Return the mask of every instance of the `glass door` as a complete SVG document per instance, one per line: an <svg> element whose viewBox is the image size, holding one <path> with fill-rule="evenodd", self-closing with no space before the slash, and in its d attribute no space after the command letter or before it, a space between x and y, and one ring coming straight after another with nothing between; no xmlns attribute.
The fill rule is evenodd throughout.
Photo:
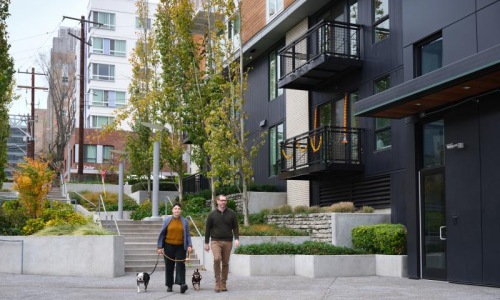
<svg viewBox="0 0 500 300"><path fill-rule="evenodd" d="M442 120L424 124L422 128L422 167L419 173L420 197L420 221L421 225L420 229L421 245L421 278L441 280L446 280L447 273L446 270L446 212L445 189L444 146L444 124Z"/></svg>

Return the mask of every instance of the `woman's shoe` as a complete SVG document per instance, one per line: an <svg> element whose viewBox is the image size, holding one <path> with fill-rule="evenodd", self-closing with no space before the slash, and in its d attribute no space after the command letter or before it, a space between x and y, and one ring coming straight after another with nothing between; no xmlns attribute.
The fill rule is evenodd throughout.
<svg viewBox="0 0 500 300"><path fill-rule="evenodd" d="M180 291L181 293L185 293L185 292L188 288L189 287L185 284L181 284Z"/></svg>
<svg viewBox="0 0 500 300"><path fill-rule="evenodd" d="M172 286L168 286L167 288L167 292L172 292Z"/></svg>

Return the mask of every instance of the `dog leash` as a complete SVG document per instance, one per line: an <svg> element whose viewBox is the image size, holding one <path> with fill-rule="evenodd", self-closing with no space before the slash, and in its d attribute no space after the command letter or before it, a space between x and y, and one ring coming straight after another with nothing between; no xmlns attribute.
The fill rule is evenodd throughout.
<svg viewBox="0 0 500 300"><path fill-rule="evenodd" d="M157 261L156 261L153 271L148 275L152 275L154 272L158 264L159 259L160 255L158 253L157 257Z"/></svg>
<svg viewBox="0 0 500 300"><path fill-rule="evenodd" d="M168 256L162 251L163 256L170 260L176 262L186 262L190 260L190 251L188 251L188 255L187 256L184 260L176 259L171 258Z"/></svg>

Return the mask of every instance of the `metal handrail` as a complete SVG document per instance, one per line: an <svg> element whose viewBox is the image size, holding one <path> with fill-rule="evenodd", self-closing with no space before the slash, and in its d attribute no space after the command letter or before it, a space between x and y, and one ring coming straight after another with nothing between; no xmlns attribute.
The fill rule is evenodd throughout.
<svg viewBox="0 0 500 300"><path fill-rule="evenodd" d="M202 240L202 244L204 242L203 239L203 237L200 231L196 225L193 219L189 214L187 217L188 218L192 221L191 222L196 230L198 234ZM205 249L202 249L203 262L204 265L205 263L205 251L203 251Z"/></svg>
<svg viewBox="0 0 500 300"><path fill-rule="evenodd" d="M77 192L73 192L82 198L90 204L95 208L98 206L84 197L84 196Z"/></svg>
<svg viewBox="0 0 500 300"><path fill-rule="evenodd" d="M102 202L103 209L107 220L108 215L105 206L102 196L102 194L99 195L100 201L99 200L98 213L100 218L100 205ZM119 228L117 224L116 219L112 218L110 218L114 221L117 231L118 235L121 235Z"/></svg>

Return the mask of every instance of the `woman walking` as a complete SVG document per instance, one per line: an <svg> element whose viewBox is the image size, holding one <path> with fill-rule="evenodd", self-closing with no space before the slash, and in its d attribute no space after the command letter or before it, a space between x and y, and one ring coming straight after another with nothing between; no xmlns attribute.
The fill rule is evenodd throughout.
<svg viewBox="0 0 500 300"><path fill-rule="evenodd" d="M180 203L174 203L172 210L172 215L168 216L164 219L162 229L159 236L157 244L157 254L163 254L166 267L165 276L165 283L167 287L167 292L172 292L172 288L173 284L180 284L180 293L184 293L188 288L185 282L185 269L186 251L189 252L192 250L192 244L189 229L189 225L187 219L181 216L182 208ZM174 279L174 267L176 271L175 274L175 282Z"/></svg>

